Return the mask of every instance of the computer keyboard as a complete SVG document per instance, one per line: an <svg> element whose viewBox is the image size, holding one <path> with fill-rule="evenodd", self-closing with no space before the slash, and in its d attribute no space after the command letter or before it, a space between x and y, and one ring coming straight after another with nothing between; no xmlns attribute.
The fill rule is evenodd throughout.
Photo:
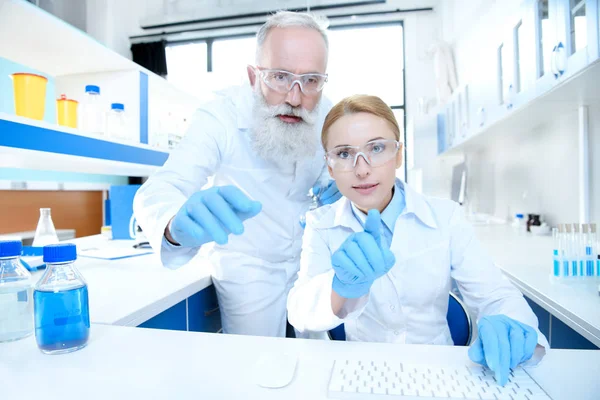
<svg viewBox="0 0 600 400"><path fill-rule="evenodd" d="M328 388L328 396L335 399L392 398L434 399L439 398L464 399L517 400L541 400L550 398L538 384L521 367L511 371L508 383L503 388L497 384L493 372L486 368L478 366L465 366L461 367L411 364L396 362L382 362L362 360L335 360Z"/></svg>

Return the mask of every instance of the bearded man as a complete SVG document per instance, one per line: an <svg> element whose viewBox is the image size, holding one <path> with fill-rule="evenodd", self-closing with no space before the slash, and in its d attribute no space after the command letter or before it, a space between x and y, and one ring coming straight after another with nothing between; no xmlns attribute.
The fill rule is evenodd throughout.
<svg viewBox="0 0 600 400"><path fill-rule="evenodd" d="M230 90L223 96L198 110L185 137L166 162L138 191L133 203L136 218L165 267L176 268L189 262L203 246L209 246L207 253L214 267L213 280L217 293L224 333L285 337L287 316L286 307L287 295L297 277L303 228L298 219L309 209L309 190L321 188L321 204L328 204L341 197L334 183L322 184L328 176L320 143L320 131L325 117L332 105L322 97L322 90L327 80L328 39L323 25L310 14L281 12L270 17L257 33L256 65L246 67L250 84ZM204 188L209 178L213 179L212 187Z"/></svg>

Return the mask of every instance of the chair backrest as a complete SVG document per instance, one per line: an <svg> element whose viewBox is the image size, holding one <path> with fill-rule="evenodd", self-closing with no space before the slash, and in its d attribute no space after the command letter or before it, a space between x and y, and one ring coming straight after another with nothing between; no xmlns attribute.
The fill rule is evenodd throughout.
<svg viewBox="0 0 600 400"><path fill-rule="evenodd" d="M446 316L452 339L455 346L467 346L470 342L472 334L472 329L471 320L466 308L462 302L454 293L450 292L449 295L449 302L447 316ZM342 324L329 331L328 334L331 340L346 340L344 325Z"/></svg>

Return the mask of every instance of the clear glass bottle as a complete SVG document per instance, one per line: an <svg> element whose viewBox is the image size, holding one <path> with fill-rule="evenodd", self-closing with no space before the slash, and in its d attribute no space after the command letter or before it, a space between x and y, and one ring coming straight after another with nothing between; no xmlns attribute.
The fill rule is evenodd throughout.
<svg viewBox="0 0 600 400"><path fill-rule="evenodd" d="M123 104L119 103L112 103L110 112L108 112L106 120L106 130L108 138L115 139L125 141L131 141L132 139L128 134L126 130L126 119L125 108Z"/></svg>
<svg viewBox="0 0 600 400"><path fill-rule="evenodd" d="M20 240L5 240L0 242L0 342L14 341L28 336L33 333L33 306L32 291L33 285L31 274L23 266L20 262L20 257L22 249L22 245Z"/></svg>
<svg viewBox="0 0 600 400"><path fill-rule="evenodd" d="M38 346L43 353L50 354L57 354L71 352L85 347L89 338L90 322L87 284L73 264L77 257L75 244L59 244L44 247L44 261L47 266L46 271L36 285L34 291L34 303L35 333Z"/></svg>
<svg viewBox="0 0 600 400"><path fill-rule="evenodd" d="M104 125L105 121L105 114L99 87L94 85L87 85L85 88L86 95L85 93L84 99L81 103L80 121L79 125L84 132L96 135L104 135L105 129Z"/></svg>
<svg viewBox="0 0 600 400"><path fill-rule="evenodd" d="M40 216L32 245L34 247L42 247L47 245L59 243L58 237L51 217L51 208L40 208Z"/></svg>

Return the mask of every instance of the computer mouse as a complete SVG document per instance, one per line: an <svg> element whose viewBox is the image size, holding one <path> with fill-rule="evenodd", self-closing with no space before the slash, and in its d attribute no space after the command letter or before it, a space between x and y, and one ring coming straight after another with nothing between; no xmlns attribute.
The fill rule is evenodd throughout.
<svg viewBox="0 0 600 400"><path fill-rule="evenodd" d="M281 388L287 386L293 379L295 373L298 357L295 355L284 353L268 353L261 355L254 366L254 371L256 383L261 387L270 388Z"/></svg>

